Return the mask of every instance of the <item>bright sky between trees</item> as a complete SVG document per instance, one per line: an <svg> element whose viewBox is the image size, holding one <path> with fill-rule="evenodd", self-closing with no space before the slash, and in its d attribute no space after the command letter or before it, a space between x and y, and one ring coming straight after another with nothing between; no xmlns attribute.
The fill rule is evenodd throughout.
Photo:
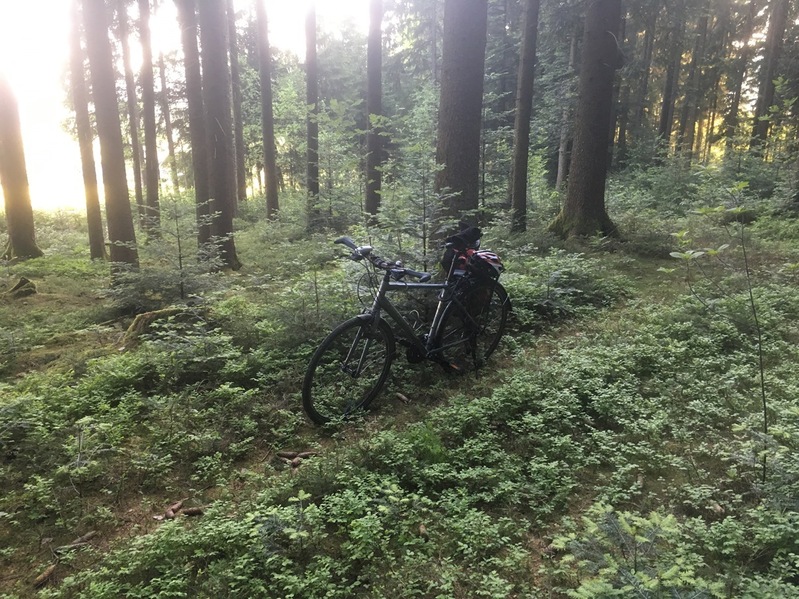
<svg viewBox="0 0 799 599"><path fill-rule="evenodd" d="M32 201L35 209L83 208L85 204L78 144L62 127L67 116L65 82L67 76L71 0L48 0L44 2L28 2L13 0L0 0L0 69L12 83L19 104ZM304 56L304 20L309 0L264 0L268 11L270 44ZM317 0L318 27L328 31L338 30L345 21L352 21L365 34L368 28L368 0ZM179 48L180 41L174 5L170 0L162 0L160 14L153 17L151 24L155 55L160 48L166 52ZM237 11L253 11L253 0L235 0Z"/></svg>

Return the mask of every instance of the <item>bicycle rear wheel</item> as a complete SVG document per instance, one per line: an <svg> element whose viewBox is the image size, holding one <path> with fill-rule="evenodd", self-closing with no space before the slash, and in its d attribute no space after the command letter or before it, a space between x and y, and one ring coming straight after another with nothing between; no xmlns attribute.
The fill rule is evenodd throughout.
<svg viewBox="0 0 799 599"><path fill-rule="evenodd" d="M495 350L503 334L510 308L510 304L506 291L499 283L477 280L455 296L444 312L436 339L440 357L443 362L458 370L467 370L480 367Z"/></svg>
<svg viewBox="0 0 799 599"><path fill-rule="evenodd" d="M386 382L395 351L394 335L387 323L381 320L377 326L363 318L355 317L336 327L321 344L312 357L304 379L302 391L304 408L311 420L317 424L324 424L336 419L346 419L361 410L367 409Z"/></svg>

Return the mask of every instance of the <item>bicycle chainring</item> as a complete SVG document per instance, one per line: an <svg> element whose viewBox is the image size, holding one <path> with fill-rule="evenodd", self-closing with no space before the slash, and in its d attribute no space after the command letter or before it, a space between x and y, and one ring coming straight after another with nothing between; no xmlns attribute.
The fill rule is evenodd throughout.
<svg viewBox="0 0 799 599"><path fill-rule="evenodd" d="M414 364L420 363L426 359L425 355L421 354L417 348L409 343L408 343L406 351L406 357L409 363ZM427 335L424 335L419 337L423 344L426 340Z"/></svg>

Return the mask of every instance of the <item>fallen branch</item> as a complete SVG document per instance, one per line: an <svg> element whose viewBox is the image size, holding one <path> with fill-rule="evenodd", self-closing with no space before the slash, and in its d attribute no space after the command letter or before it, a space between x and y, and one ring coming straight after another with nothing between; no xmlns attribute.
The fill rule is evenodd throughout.
<svg viewBox="0 0 799 599"><path fill-rule="evenodd" d="M164 519L174 519L175 515L180 511L185 501L185 499L176 502L169 506L166 511L164 515Z"/></svg>
<svg viewBox="0 0 799 599"><path fill-rule="evenodd" d="M85 534L79 537L68 544L54 548L53 551L57 553L70 551L89 545L89 541L97 535L97 531L90 531Z"/></svg>
<svg viewBox="0 0 799 599"><path fill-rule="evenodd" d="M50 579L53 575L57 566L57 561L46 568L33 582L33 588L39 588L46 584Z"/></svg>
<svg viewBox="0 0 799 599"><path fill-rule="evenodd" d="M176 514L180 512L187 498L178 501L170 505L166 510L163 515L159 515L153 516L153 519L158 520L156 521L170 520L175 518Z"/></svg>

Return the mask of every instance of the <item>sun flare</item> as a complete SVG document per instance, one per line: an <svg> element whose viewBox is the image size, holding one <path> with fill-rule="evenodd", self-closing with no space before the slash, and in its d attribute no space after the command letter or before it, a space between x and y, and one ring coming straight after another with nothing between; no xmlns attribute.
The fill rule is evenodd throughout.
<svg viewBox="0 0 799 599"><path fill-rule="evenodd" d="M32 202L35 209L52 210L63 208L83 209L84 200L78 144L63 127L70 117L64 84L68 59L71 0L44 3L3 1L0 5L0 69L11 83L18 101ZM304 51L304 19L309 1L264 0L269 14L270 44L294 52L302 58ZM348 19L365 33L368 27L368 0L316 0L319 28L336 30ZM152 22L154 51L170 52L179 48L179 33L173 3L163 3L162 13L154 15ZM252 0L235 0L235 6L238 13L253 10ZM134 63L142 61L132 38L131 46Z"/></svg>

